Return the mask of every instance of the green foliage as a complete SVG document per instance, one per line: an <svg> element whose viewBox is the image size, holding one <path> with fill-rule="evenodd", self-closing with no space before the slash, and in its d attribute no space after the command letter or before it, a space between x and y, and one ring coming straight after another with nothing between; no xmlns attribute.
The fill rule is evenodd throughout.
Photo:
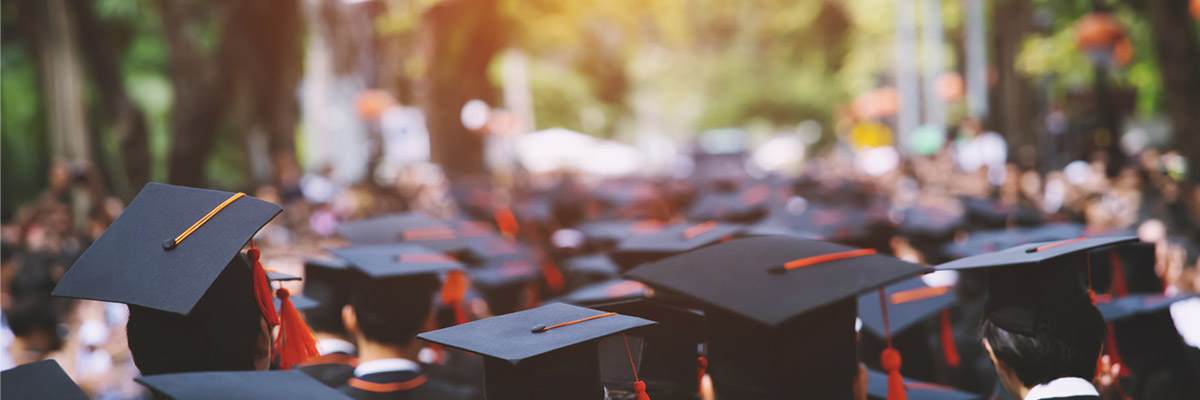
<svg viewBox="0 0 1200 400"><path fill-rule="evenodd" d="M0 190L3 194L1 201L7 209L35 198L45 185L49 161L49 151L45 133L45 119L43 115L40 88L33 62L23 45L5 45L0 51L0 100L0 180Z"/></svg>

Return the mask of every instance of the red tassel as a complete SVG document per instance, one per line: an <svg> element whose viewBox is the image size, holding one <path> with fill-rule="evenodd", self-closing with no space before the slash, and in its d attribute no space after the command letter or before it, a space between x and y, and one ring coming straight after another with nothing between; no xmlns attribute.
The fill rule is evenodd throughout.
<svg viewBox="0 0 1200 400"><path fill-rule="evenodd" d="M635 381L634 388L637 396L637 400L651 400L649 396L646 392L646 384L642 381Z"/></svg>
<svg viewBox="0 0 1200 400"><path fill-rule="evenodd" d="M1118 252L1113 251L1110 253L1110 257L1112 268L1112 288L1110 292L1117 297L1124 297L1128 294L1128 290L1121 258Z"/></svg>
<svg viewBox="0 0 1200 400"><path fill-rule="evenodd" d="M887 302L884 287L879 287L878 291L881 306L886 338L886 347L881 354L880 362L882 367L888 375L888 396L887 400L907 400L906 390L900 370L902 365L902 360L900 352L892 347L892 340L887 308Z"/></svg>
<svg viewBox="0 0 1200 400"><path fill-rule="evenodd" d="M443 305L452 306L455 316L455 324L458 325L468 322L463 306L465 295L467 288L467 280L463 271L457 270L451 270L447 275L441 294L441 301Z"/></svg>
<svg viewBox="0 0 1200 400"><path fill-rule="evenodd" d="M703 390L702 385L703 377L705 376L708 365L708 360L703 356L698 357L697 371L698 379L698 383L701 387L698 388L698 392Z"/></svg>
<svg viewBox="0 0 1200 400"><path fill-rule="evenodd" d="M541 264L541 271L548 288L554 292L561 292L564 288L564 278L561 272L553 260L547 257L543 257Z"/></svg>
<svg viewBox="0 0 1200 400"><path fill-rule="evenodd" d="M293 365L301 363L319 355L316 343L316 339L295 308L290 299L290 293L287 289L281 288L276 291L277 296L281 299L281 323L280 336L275 345L276 350L279 355L280 365L282 369L290 369Z"/></svg>
<svg viewBox="0 0 1200 400"><path fill-rule="evenodd" d="M251 263L255 298L261 313L271 328L280 324L279 317L274 306L269 282L264 269L260 261L260 252L251 241L249 250L247 250L247 256Z"/></svg>
<svg viewBox="0 0 1200 400"><path fill-rule="evenodd" d="M519 233L519 224L513 212L508 207L497 207L493 213L499 229L506 237L513 238Z"/></svg>
<svg viewBox="0 0 1200 400"><path fill-rule="evenodd" d="M888 346L881 354L881 365L888 375L888 395L887 400L906 400L907 398L903 378L900 373L902 362L900 352Z"/></svg>
<svg viewBox="0 0 1200 400"><path fill-rule="evenodd" d="M944 357L948 365L952 367L959 367L961 358L957 351L952 331L950 310L946 309L941 312L941 340Z"/></svg>

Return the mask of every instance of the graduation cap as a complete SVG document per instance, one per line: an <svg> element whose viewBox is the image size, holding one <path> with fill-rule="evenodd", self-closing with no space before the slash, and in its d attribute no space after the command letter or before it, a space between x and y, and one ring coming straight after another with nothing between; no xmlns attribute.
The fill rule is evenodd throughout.
<svg viewBox="0 0 1200 400"><path fill-rule="evenodd" d="M606 388L635 392L635 385L639 379L645 383L649 394L660 400L670 398L695 398L699 390L699 380L705 373L708 361L698 353L698 347L703 341L704 316L700 312L678 307L649 296L652 292L644 291L642 296L606 302L587 304L589 308L639 317L659 323L631 330L628 338L614 336L602 339L600 343L601 352L600 357L603 382ZM627 339L635 368L629 368L630 361L622 350Z"/></svg>
<svg viewBox="0 0 1200 400"><path fill-rule="evenodd" d="M147 387L157 395L169 400L195 400L221 398L230 400L307 399L350 399L336 390L297 370L287 371L201 372L165 374L138 377L134 380Z"/></svg>
<svg viewBox="0 0 1200 400"><path fill-rule="evenodd" d="M418 338L434 343L483 355L485 368L486 397L498 399L604 399L604 390L601 384L597 339L655 323L645 319L562 304L551 304L537 308L480 320L448 328L419 334Z"/></svg>
<svg viewBox="0 0 1200 400"><path fill-rule="evenodd" d="M343 259L353 268L361 272L371 279L400 278L413 275L438 274L453 270L462 270L465 266L455 259L437 252L421 245L405 243L385 245L368 245L334 249L328 249L329 252Z"/></svg>
<svg viewBox="0 0 1200 400"><path fill-rule="evenodd" d="M884 287L884 299L888 315L886 327L883 314L884 306L880 301L878 294L873 293L860 295L858 302L858 317L862 322L863 329L879 339L886 339L888 334L897 335L901 334L918 323L940 314L940 338L943 354L948 366L958 366L961 360L955 345L950 323L949 308L957 302L957 295L952 286L930 286L920 278L911 278Z"/></svg>
<svg viewBox="0 0 1200 400"><path fill-rule="evenodd" d="M70 378L56 361L48 359L18 366L0 372L0 397L8 399L46 399L69 400L85 400L89 398L76 383Z"/></svg>
<svg viewBox="0 0 1200 400"><path fill-rule="evenodd" d="M1035 226L1043 223L1043 218L1039 210L1017 205L1004 205L990 199L971 197L961 197L966 219L969 223L988 228L1002 228L1008 225L1010 221L1016 225L1025 226Z"/></svg>
<svg viewBox="0 0 1200 400"><path fill-rule="evenodd" d="M1087 272L1084 268L1090 268L1086 252L1091 249L1135 241L1137 237L1104 237L1100 238L1079 238L1062 241L1033 243L1016 246L1003 251L964 258L939 265L935 268L939 270L961 270L987 268L988 295L984 308L985 318L1006 330L1032 336L1038 323L1054 326L1069 326L1090 314L1082 311L1092 307L1094 293L1083 285Z"/></svg>
<svg viewBox="0 0 1200 400"><path fill-rule="evenodd" d="M288 294L293 307L299 311L305 311L315 307L319 304L315 300L301 294ZM288 274L273 270L266 270L266 275L269 282L295 282L303 279L299 276ZM277 310L283 309L283 300L277 296L272 300Z"/></svg>
<svg viewBox="0 0 1200 400"><path fill-rule="evenodd" d="M404 242L413 242L443 253L452 253L463 251L467 245L455 229L445 222L425 214L417 212L407 213L393 214L366 219L344 222L337 227L337 233L355 245L377 245Z"/></svg>
<svg viewBox="0 0 1200 400"><path fill-rule="evenodd" d="M904 383L909 398L916 400L980 400L987 396L963 392L951 387L905 378ZM887 399L888 393L887 374L872 370L868 370L868 384L867 389L868 399L877 400Z"/></svg>
<svg viewBox="0 0 1200 400"><path fill-rule="evenodd" d="M621 241L629 237L660 232L666 226L663 222L655 220L604 220L602 221L593 221L580 224L577 228L594 247L601 250L613 248Z"/></svg>
<svg viewBox="0 0 1200 400"><path fill-rule="evenodd" d="M1154 243L1143 243L1139 242L1091 250L1090 259L1093 284L1095 291L1109 293L1119 298L1132 293L1154 294L1162 293L1164 289L1164 281L1155 273L1156 255L1156 249Z"/></svg>
<svg viewBox="0 0 1200 400"><path fill-rule="evenodd" d="M581 287L549 302L560 302L577 305L585 305L602 303L646 297L649 289L645 284L635 281L620 279L611 279Z"/></svg>
<svg viewBox="0 0 1200 400"><path fill-rule="evenodd" d="M741 225L727 224L711 221L701 223L672 225L664 228L658 232L629 237L621 241L614 251L610 253L610 258L625 270L632 268L640 264L716 243L731 237L741 232L745 228Z"/></svg>
<svg viewBox="0 0 1200 400"><path fill-rule="evenodd" d="M739 239L699 249L643 265L627 273L625 277L644 282L654 288L688 297L705 308L708 325L708 358L718 396L726 397L803 395L821 398L848 395L857 366L854 324L857 294L929 270L920 266L877 254L872 249L859 249L832 243L782 236L767 236ZM883 365L899 368L899 354L893 354Z"/></svg>
<svg viewBox="0 0 1200 400"><path fill-rule="evenodd" d="M296 306L305 312L305 317L310 326L314 331L344 334L345 330L342 319L342 309L348 302L351 289L353 274L348 264L342 258L323 256L309 258L304 261L304 269L303 294L313 302L309 307L302 307L300 301L296 298Z"/></svg>
<svg viewBox="0 0 1200 400"><path fill-rule="evenodd" d="M247 282L253 282L253 300L270 326L281 325L282 336L276 342L277 350L283 359L299 362L316 355L315 340L294 309L275 310L267 277L259 261L260 251L252 246L243 258L241 250L257 231L283 210L280 206L239 193L148 183L111 226L82 254L52 292L54 296L116 302L188 316L202 299L211 298L215 308L231 307L245 293L235 293ZM229 309L206 310L196 317L215 327L227 322L222 317ZM285 300L289 294L285 288L275 293Z"/></svg>
<svg viewBox="0 0 1200 400"><path fill-rule="evenodd" d="M468 276L471 282L480 290L488 304L491 311L496 314L502 314L525 308L525 304L533 304L537 301L530 296L536 296L539 288L535 285L542 279L542 271L537 258L531 255L514 254L489 258L485 263L468 271Z"/></svg>
<svg viewBox="0 0 1200 400"><path fill-rule="evenodd" d="M760 185L740 193L711 193L700 197L689 209L686 215L689 220L698 221L704 221L711 220L746 223L753 222L760 219L766 215L769 189L766 185Z"/></svg>
<svg viewBox="0 0 1200 400"><path fill-rule="evenodd" d="M619 266L610 259L607 255L601 254L589 254L568 258L563 264L570 281L581 282L591 282L599 279L601 280L618 276L620 272Z"/></svg>

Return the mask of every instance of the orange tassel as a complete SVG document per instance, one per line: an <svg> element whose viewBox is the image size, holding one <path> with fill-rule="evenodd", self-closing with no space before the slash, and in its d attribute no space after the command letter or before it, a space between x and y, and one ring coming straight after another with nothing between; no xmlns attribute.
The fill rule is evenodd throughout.
<svg viewBox="0 0 1200 400"><path fill-rule="evenodd" d="M961 362L961 358L957 351L952 331L950 310L946 309L941 312L941 339L944 357L948 365L952 367L958 367Z"/></svg>
<svg viewBox="0 0 1200 400"><path fill-rule="evenodd" d="M698 380L698 384L702 386L703 377L705 376L708 365L708 360L703 355L698 358L697 370ZM702 387L697 390L702 391Z"/></svg>
<svg viewBox="0 0 1200 400"><path fill-rule="evenodd" d="M541 263L541 271L548 288L554 292L561 292L564 287L564 278L561 272L553 260L547 257L543 257L543 261Z"/></svg>
<svg viewBox="0 0 1200 400"><path fill-rule="evenodd" d="M888 375L888 396L887 400L906 400L907 398L903 378L900 373L902 362L900 352L888 346L881 354L881 365Z"/></svg>
<svg viewBox="0 0 1200 400"><path fill-rule="evenodd" d="M635 381L634 388L637 396L637 400L651 400L649 396L646 392L646 384L642 381Z"/></svg>
<svg viewBox="0 0 1200 400"><path fill-rule="evenodd" d="M881 306L886 338L886 347L881 354L880 362L882 367L888 375L888 396L887 400L907 400L906 388L900 371L902 364L902 358L900 352L893 348L887 309L887 302L884 288L880 287L878 290Z"/></svg>
<svg viewBox="0 0 1200 400"><path fill-rule="evenodd" d="M468 283L464 272L460 270L453 270L448 272L441 294L441 304L453 307L455 315L455 324L458 325L468 322L463 306Z"/></svg>
<svg viewBox="0 0 1200 400"><path fill-rule="evenodd" d="M263 267L259 260L261 255L259 250L254 245L252 240L250 243L251 247L247 252L247 256L252 265L252 272L255 298L262 314L271 329L279 324L279 317L275 310L271 293L270 285Z"/></svg>
<svg viewBox="0 0 1200 400"><path fill-rule="evenodd" d="M519 224L513 212L508 207L497 207L493 213L499 229L506 237L513 238L519 233Z"/></svg>
<svg viewBox="0 0 1200 400"><path fill-rule="evenodd" d="M279 355L280 365L282 369L290 369L293 365L301 363L319 355L316 343L316 339L290 300L290 293L287 289L281 288L276 291L277 296L281 299L281 328L280 336L275 344L276 351Z"/></svg>

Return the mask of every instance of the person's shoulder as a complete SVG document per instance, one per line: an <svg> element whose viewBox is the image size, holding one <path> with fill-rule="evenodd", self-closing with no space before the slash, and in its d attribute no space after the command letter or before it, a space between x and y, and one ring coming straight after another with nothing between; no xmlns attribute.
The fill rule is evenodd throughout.
<svg viewBox="0 0 1200 400"><path fill-rule="evenodd" d="M299 367L298 370L323 383L328 386L336 388L346 384L348 380L354 376L354 367L350 365L344 364L329 363L327 364L318 364Z"/></svg>

